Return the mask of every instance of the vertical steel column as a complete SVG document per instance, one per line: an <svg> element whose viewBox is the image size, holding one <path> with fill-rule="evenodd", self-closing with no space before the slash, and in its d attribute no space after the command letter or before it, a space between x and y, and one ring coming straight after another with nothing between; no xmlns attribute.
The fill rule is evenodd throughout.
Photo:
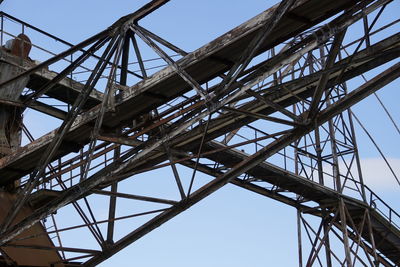
<svg viewBox="0 0 400 267"><path fill-rule="evenodd" d="M0 41L0 45L3 46L3 42L4 26L4 15L1 15L1 26L0 24L1 30Z"/></svg>
<svg viewBox="0 0 400 267"><path fill-rule="evenodd" d="M333 176L335 181L336 189L340 194L343 190L342 186L340 178L340 173L338 157L337 152L337 146L333 119L329 119L328 122L329 128L329 132L331 148L333 164ZM347 228L346 217L344 203L343 199L341 198L338 203L340 220L342 230L344 250L345 250L346 263L347 267L352 267L352 263L351 258ZM326 104L329 108L330 102L329 95L326 95Z"/></svg>
<svg viewBox="0 0 400 267"><path fill-rule="evenodd" d="M127 84L128 65L129 58L129 54L130 42L128 34L126 34L123 42L122 55L121 67L120 82L121 85L126 86Z"/></svg>
<svg viewBox="0 0 400 267"><path fill-rule="evenodd" d="M297 210L297 230L298 248L298 257L299 267L302 267L303 265L302 247L302 239L301 222L301 212L298 208Z"/></svg>
<svg viewBox="0 0 400 267"><path fill-rule="evenodd" d="M115 222L116 206L117 202L116 195L111 193L110 197L109 206L109 212L107 230L107 238L106 240L108 244L113 244L114 242L114 230ZM120 146L119 146L114 149L114 153L113 158L114 156L114 161L118 160L120 156ZM116 194L118 187L118 182L116 181L111 184L111 192Z"/></svg>

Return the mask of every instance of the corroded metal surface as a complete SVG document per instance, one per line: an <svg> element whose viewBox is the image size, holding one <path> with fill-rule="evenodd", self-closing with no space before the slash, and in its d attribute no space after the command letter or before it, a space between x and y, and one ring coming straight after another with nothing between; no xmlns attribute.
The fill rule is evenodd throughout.
<svg viewBox="0 0 400 267"><path fill-rule="evenodd" d="M38 65L33 65L6 54L1 55L2 64L20 65L31 78L27 85L33 92L18 103L63 120L61 127L31 142L14 153L0 159L0 185L6 186L22 178L14 195L16 199L0 227L0 241L5 257L16 258L10 250L35 249L52 255L57 251L66 264L82 259L85 266L95 266L205 198L228 183L276 200L296 208L298 212L299 264L313 265L323 257L328 267L338 263L349 266L356 262L363 265L380 263L388 267L400 262L400 232L395 223L400 216L365 185L361 176L349 175L351 166L341 172L339 162L350 155L352 162L359 161L350 107L397 79L400 74L400 65L391 63L400 55L400 33L394 31L378 41L371 39L371 29L391 0L335 1L285 0L195 51L188 53L137 24L139 20L168 1L156 0L118 21L106 30ZM178 189L177 198L159 196L161 189L154 185L148 188L155 195L144 195L120 190L119 182L133 181L141 174L168 167L172 170L174 186ZM97 245L88 248L63 246L59 233L84 227ZM169 65L149 75L135 38L139 38ZM83 85L66 76L96 51L102 51L102 56L95 55L98 62ZM118 217L118 199L127 199L164 206ZM74 209L83 221L82 225L73 224L60 230L54 219L65 206ZM121 238L115 240L116 221L135 217L146 218L140 225L133 227ZM51 64L75 51L82 51L81 55L60 73L50 71ZM15 244L22 233L30 241L39 236L56 235L58 244ZM97 207L88 201L102 197L109 199L107 220L96 216ZM309 255L302 252L301 226L314 234ZM371 70L377 70L375 77L350 88L346 83ZM67 112L40 101L41 96L47 96L69 104ZM28 232L47 218L53 220L55 230ZM364 36L358 39L351 35L351 28L360 21L364 21ZM133 53L140 66L140 75L130 71L128 62ZM16 224L12 221L27 204L33 208ZM317 229L313 230L305 219L309 214L321 221ZM182 56L176 61L160 48L159 43ZM331 239L342 245L343 255L337 256L330 244ZM278 155L283 157L283 167L265 160ZM179 172L178 164L193 169L192 177ZM97 81L104 76L107 80L102 90L96 92ZM266 57L249 67L248 63L261 54ZM206 174L209 179L199 182L195 172ZM376 210L377 200L388 212ZM383 26L378 32L396 24L398 20ZM136 79L134 84L128 84L128 76ZM310 166L303 162L304 158L312 162ZM64 92L72 94L72 98L65 97ZM63 253L76 253L74 258ZM269 128L270 122L280 126ZM347 47L353 47L352 53L348 53ZM294 159L286 154L293 151Z"/></svg>

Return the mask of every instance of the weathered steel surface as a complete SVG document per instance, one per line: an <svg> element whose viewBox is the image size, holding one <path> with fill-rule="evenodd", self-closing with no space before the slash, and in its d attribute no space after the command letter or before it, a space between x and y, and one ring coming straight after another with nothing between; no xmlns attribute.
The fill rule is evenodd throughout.
<svg viewBox="0 0 400 267"><path fill-rule="evenodd" d="M50 266L51 263L60 261L62 259L56 250L40 250L28 248L18 248L10 246L3 248L9 257L19 265L28 266ZM15 242L12 243L15 245L30 245L34 244L40 246L51 248L55 246L48 235L40 235L36 238ZM1 203L0 208L0 219L3 220L3 216L7 214L7 210L11 207L16 195L5 192L0 192L0 199ZM46 231L40 223L36 223L28 230L19 236L19 238L32 235L37 235L43 233ZM26 205L17 217L15 223L28 216L33 212L33 209ZM60 267L64 265L56 265Z"/></svg>
<svg viewBox="0 0 400 267"><path fill-rule="evenodd" d="M285 196L282 191L300 195L306 201L314 202L325 207L339 206L345 201L353 220L361 220L362 211L371 209L367 204L265 162L267 158L314 129L400 76L400 62L377 76L318 114L313 121L298 119L292 125L294 129L277 134L277 139L251 156L211 140L260 118L266 118L273 113L299 101L299 99L314 96L313 110L320 101L324 87L333 87L369 70L382 65L399 56L400 48L399 33L338 62L334 63L341 41L335 44L329 62L323 70L283 84L270 88L264 92L257 92L257 99L237 109L228 109L215 119L210 119L206 127L202 125L189 131L182 130L174 132L173 139L169 140L167 149L156 146L163 143L161 139L150 142L150 148L146 146L138 157L126 157L119 162L115 161L87 179L61 192L46 192L31 197L31 202L38 208L17 225L9 228L0 239L2 244L22 231L63 206L92 193L109 195L113 198L120 197L150 201L172 205L170 209L163 210L160 214L115 243L109 228L106 248L100 251L71 248L52 248L59 251L76 251L96 255L85 264L94 266L209 195L229 182L257 193L273 198L320 217L325 215L319 210L304 206L301 202ZM220 75L238 61L240 53L257 34L276 8L276 6L178 61L176 66L168 67L130 88L121 87L122 92L117 99L115 110L107 110L104 121L104 130L122 126L192 88L176 74L176 69L192 78L196 85ZM191 194L182 194L182 201L177 201L119 193L115 188L109 192L103 191L104 188L134 174L148 170L168 159L173 166L172 154L184 165L212 175L217 178ZM259 53L311 26L326 17L345 9L359 1L328 1L300 0L273 30L273 38L267 38L260 46ZM5 185L30 172L54 137L54 131L23 148L16 154L0 160L0 184ZM92 103L73 125L53 159L78 149L89 142L91 132L100 107ZM400 259L400 234L380 215L371 211L372 237L377 243L376 248L392 261L398 263ZM251 84L270 72L268 64L282 64L291 61L278 57L257 66L245 75L243 80ZM108 147L107 151L117 148L119 144L141 147L142 143L133 137L129 138L109 135L104 131L104 136L99 136L99 140L116 143L115 146ZM228 170L224 173L193 161L193 155L204 153L202 157L223 165ZM260 187L237 177L243 172L268 185L274 185L276 191ZM44 245L7 245L6 249L47 249ZM332 36L345 29L349 24L343 23L341 27L331 24L326 31ZM321 35L311 42L303 44L311 49L317 48ZM62 118L63 114L44 106L39 106L42 110ZM165 121L154 122L150 130L169 124ZM374 246L374 242L366 231L360 235ZM344 227L356 228L347 221L341 221ZM40 91L43 81L32 86ZM200 101L193 106L204 108L204 102ZM126 23L127 16L114 25ZM159 5L166 1L152 1ZM358 237L348 236L356 242ZM291 53L290 57L293 61L295 56ZM45 92L51 94L54 89ZM187 129L181 125L179 129ZM79 87L75 92L80 93Z"/></svg>
<svg viewBox="0 0 400 267"><path fill-rule="evenodd" d="M66 103L72 104L76 97L82 90L84 85L71 79L67 77L58 82L49 92L45 94L51 97ZM35 91L39 89L45 84L49 81L56 77L57 73L46 68L44 68L31 74L29 80L26 87ZM5 52L0 54L0 62L4 62L1 64L9 64L14 66L18 69L18 73L21 73L35 66L34 62L24 59L19 58L8 53ZM103 97L102 93L96 90L93 90L90 95L88 100L84 107L86 110L100 103Z"/></svg>
<svg viewBox="0 0 400 267"><path fill-rule="evenodd" d="M123 91L116 105L116 111L107 113L103 121L104 127L114 128L119 127L128 121L148 112L158 106L190 89L186 83L177 75L173 67L167 67L145 80ZM177 62L188 73L200 83L218 76L229 67L223 63L214 60L214 58L223 58L232 62L236 60L239 53L254 36L263 23L271 17L275 7L266 11L186 56ZM0 166L4 172L2 176L3 182L20 176L30 171L33 167L41 153L45 150L45 146L49 144L54 135L54 131L28 145L12 156L0 159ZM335 1L328 4L313 0L305 0L297 2L290 12L306 17L315 24L335 13L353 4L353 1ZM90 123L95 119L98 111L96 107L79 117L72 127L65 139L65 143L74 144L78 147L88 142L91 129ZM271 34L272 38L266 40L257 53L264 51L279 42L293 36L310 25L284 17L283 22L278 24L276 28ZM66 145L63 150L59 151L57 157L72 151ZM164 99L150 97L154 94L163 96ZM24 157L28 154L37 156ZM21 162L24 163L21 169Z"/></svg>
<svg viewBox="0 0 400 267"><path fill-rule="evenodd" d="M270 155L281 149L295 140L299 137L313 130L318 125L310 124L303 127L299 127L287 134L279 138L256 153L239 162L230 170L199 189L181 203L173 207L162 213L116 243L111 247L107 249L107 252L95 257L88 262L88 266L92 266L102 261L144 235L151 231L178 214L192 206L242 173L251 170L263 161ZM123 169L119 168L115 170L106 167L104 170L63 192L57 199L37 210L30 216L6 232L0 240L4 243L10 238L18 234L25 228L29 227L40 219L53 212L68 203L79 198L84 194L97 186L112 180ZM362 86L355 90L345 97L320 114L317 123L321 125L338 114L395 79L400 76L400 62Z"/></svg>
<svg viewBox="0 0 400 267"><path fill-rule="evenodd" d="M21 138L21 132L22 114L23 108L19 107L16 105L9 105L1 102L0 107L0 153L2 156L10 154L20 146ZM0 99L6 101L18 103L20 100L20 96L26 85L28 83L29 77L24 77L8 85L1 88L0 93ZM0 83L20 74L22 70L16 66L1 62L0 63ZM0 55L7 53L4 49L0 48Z"/></svg>
<svg viewBox="0 0 400 267"><path fill-rule="evenodd" d="M145 224L123 238L117 242L103 254L95 256L87 262L87 266L94 266L143 236L192 206L244 172L247 172L265 163L263 161L269 156L278 151L295 140L299 137L314 129L315 125L308 125L297 129L286 135L285 135L263 148L253 155L245 155L240 161L227 163L233 167L202 187L178 205L176 205L152 219ZM398 63L351 93L351 94L331 106L331 108L321 113L317 123L320 125L351 106L384 86L389 82L399 77L400 63ZM324 201L333 199L336 203L340 198L350 202L350 206L353 205L368 208L362 202L340 194L332 190L300 177L296 177L283 170L277 171L283 174L279 176L271 177L261 172L260 175L261 179L274 179L276 184L280 187L286 183L280 179L288 179L287 182L292 188L291 192L298 192L302 195L308 192L311 197L316 190L322 197ZM392 246L393 250L386 251L389 258L397 263L400 247ZM383 231L396 240L396 244L400 239L400 235L388 228ZM105 177L95 177L99 179L108 179ZM305 190L304 185L312 187ZM320 198L318 202L323 203ZM105 174L112 176L112 174Z"/></svg>

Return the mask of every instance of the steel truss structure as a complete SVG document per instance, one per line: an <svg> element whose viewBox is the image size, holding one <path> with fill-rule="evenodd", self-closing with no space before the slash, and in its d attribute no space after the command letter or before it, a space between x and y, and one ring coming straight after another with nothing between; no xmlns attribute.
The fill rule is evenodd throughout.
<svg viewBox="0 0 400 267"><path fill-rule="evenodd" d="M140 20L169 1L154 0L137 11L120 19L107 29L39 64L24 61L6 53L1 54L2 63L18 66L23 70L21 74L0 83L1 88L29 75L30 80L20 102L1 100L3 104L33 109L62 120L61 126L35 141L24 127L25 134L31 137L30 143L0 160L0 182L7 199L2 216L0 244L4 265L44 266L94 266L102 262L229 183L294 207L298 212L299 266L399 266L400 259L400 216L364 184L357 147L351 107L400 77L400 39L398 19L376 27L385 10L398 3L388 0L285 0L193 52L186 52L140 25ZM171 174L170 185L173 193L137 177L161 170ZM168 65L159 70L143 57L142 51L149 48ZM65 242L62 237L75 230L93 241L83 248L79 240ZM374 69L380 71L375 77L355 87L347 83ZM68 61L57 73L49 70L56 63ZM107 219L97 213L99 204L107 207ZM364 33L360 38L351 33L361 24ZM19 255L33 253L37 256L35 260L23 259ZM65 211L78 214L79 218L66 219ZM119 206L124 201L133 201L128 208ZM138 71L133 70L131 62L137 62ZM17 19L3 13L2 18ZM53 103L65 103L63 109ZM71 78L79 73L78 81ZM134 185L143 181L145 186ZM122 224L126 219L133 223Z"/></svg>

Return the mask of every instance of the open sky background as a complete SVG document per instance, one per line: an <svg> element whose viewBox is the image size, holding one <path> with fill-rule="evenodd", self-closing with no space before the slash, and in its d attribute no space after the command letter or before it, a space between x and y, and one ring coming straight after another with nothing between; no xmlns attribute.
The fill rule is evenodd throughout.
<svg viewBox="0 0 400 267"><path fill-rule="evenodd" d="M295 266L297 261L296 218L296 210L273 200L228 185L138 241L102 264L101 266L228 266ZM202 0L173 0L143 20L142 24L169 41L187 51L192 51L258 14L279 1L255 0L246 1L234 0ZM104 29L122 16L132 12L147 2L143 0L130 1L126 0L86 0L38 0L34 1L20 0L4 0L0 8L7 13L72 43L77 43ZM354 111L365 124L391 162L400 177L400 137L373 97L369 97L365 102L355 107ZM360 152L364 164L367 183L377 191L398 211L400 210L398 193L400 188L395 182L382 160L364 133L357 127ZM399 79L379 92L379 94L397 123L400 123L400 110L398 104L400 98ZM385 14L387 19L399 18L400 5L398 0ZM54 128L51 124L41 126L35 133L36 138ZM27 113L26 120L30 118Z"/></svg>

